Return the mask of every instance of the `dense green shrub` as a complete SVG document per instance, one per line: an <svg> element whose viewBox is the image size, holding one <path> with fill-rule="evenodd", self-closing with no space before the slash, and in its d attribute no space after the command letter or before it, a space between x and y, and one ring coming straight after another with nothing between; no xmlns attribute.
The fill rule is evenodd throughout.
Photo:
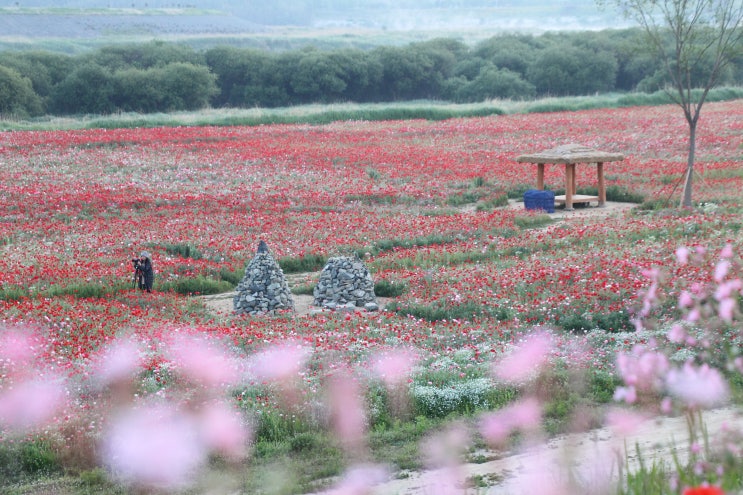
<svg viewBox="0 0 743 495"><path fill-rule="evenodd" d="M296 273L311 272L321 270L327 262L327 258L325 255L317 254L308 254L298 257L283 257L278 259L277 262L284 273Z"/></svg>
<svg viewBox="0 0 743 495"><path fill-rule="evenodd" d="M201 276L197 277L184 277L166 281L160 284L156 284L156 290L164 292L172 291L179 294L194 295L201 295L218 294L230 291L234 289L234 284L223 280L218 280Z"/></svg>
<svg viewBox="0 0 743 495"><path fill-rule="evenodd" d="M407 283L392 280L382 279L374 282L374 289L375 295L379 297L398 297L407 291Z"/></svg>

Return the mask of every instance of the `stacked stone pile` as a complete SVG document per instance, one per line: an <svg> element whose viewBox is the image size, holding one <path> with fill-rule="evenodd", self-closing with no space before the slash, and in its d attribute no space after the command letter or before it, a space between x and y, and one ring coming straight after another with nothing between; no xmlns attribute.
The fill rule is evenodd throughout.
<svg viewBox="0 0 743 495"><path fill-rule="evenodd" d="M331 309L347 309L362 308L368 311L375 311L379 309L374 291L374 284L370 273L364 263L356 257L333 257L328 260L320 275L319 280L314 290L314 306Z"/></svg>
<svg viewBox="0 0 743 495"><path fill-rule="evenodd" d="M291 293L282 270L270 253L265 242L260 241L256 254L246 268L244 277L238 285L233 300L234 311L238 313L254 315L267 313L280 310L294 310L294 304Z"/></svg>

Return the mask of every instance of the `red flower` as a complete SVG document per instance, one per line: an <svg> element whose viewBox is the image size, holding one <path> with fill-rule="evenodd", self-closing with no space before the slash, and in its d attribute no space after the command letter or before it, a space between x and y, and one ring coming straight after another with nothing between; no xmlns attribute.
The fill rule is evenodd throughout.
<svg viewBox="0 0 743 495"><path fill-rule="evenodd" d="M725 495L725 492L720 488L716 486L701 486L697 487L691 487L684 490L683 495Z"/></svg>

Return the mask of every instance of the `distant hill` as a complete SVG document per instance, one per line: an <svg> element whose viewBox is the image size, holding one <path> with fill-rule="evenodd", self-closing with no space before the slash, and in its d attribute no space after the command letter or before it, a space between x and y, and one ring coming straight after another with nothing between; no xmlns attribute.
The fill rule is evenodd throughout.
<svg viewBox="0 0 743 495"><path fill-rule="evenodd" d="M47 40L73 40L84 43L151 40L185 40L193 44L213 44L221 41L271 49L286 49L326 39L330 47L345 43L356 46L402 43L435 37L455 37L469 43L506 31L539 34L546 31L595 30L629 26L614 11L601 11L592 0L332 0L245 0L238 2L211 0L187 3L159 0L72 0L52 1L34 0L14 1L0 0L0 48L21 47Z"/></svg>

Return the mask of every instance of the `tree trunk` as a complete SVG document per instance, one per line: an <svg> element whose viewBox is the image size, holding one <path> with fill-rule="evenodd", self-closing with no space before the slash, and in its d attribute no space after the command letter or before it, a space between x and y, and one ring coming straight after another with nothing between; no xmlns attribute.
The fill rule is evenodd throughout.
<svg viewBox="0 0 743 495"><path fill-rule="evenodd" d="M689 142L687 164L682 199L681 206L689 208L692 206L692 183L694 171L695 151L696 129L696 121L694 120L689 122Z"/></svg>

